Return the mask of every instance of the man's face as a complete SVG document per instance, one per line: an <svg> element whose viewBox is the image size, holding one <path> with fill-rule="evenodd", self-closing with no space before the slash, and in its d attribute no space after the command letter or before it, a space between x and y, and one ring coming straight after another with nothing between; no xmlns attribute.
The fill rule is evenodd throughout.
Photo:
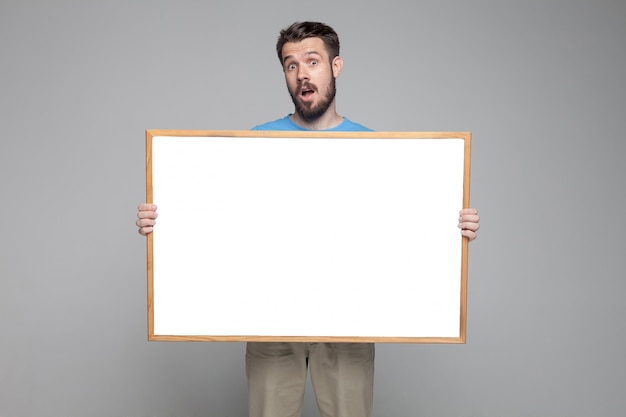
<svg viewBox="0 0 626 417"><path fill-rule="evenodd" d="M341 68L340 57L330 62L324 43L320 38L308 38L296 43L288 42L282 48L283 68L288 89L295 107L295 111L299 116L308 121L316 120L328 110L335 97L335 79L339 74Z"/></svg>

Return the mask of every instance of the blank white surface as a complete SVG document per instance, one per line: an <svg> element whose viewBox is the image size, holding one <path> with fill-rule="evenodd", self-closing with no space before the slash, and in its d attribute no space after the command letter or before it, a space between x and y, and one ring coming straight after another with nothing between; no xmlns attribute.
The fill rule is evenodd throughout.
<svg viewBox="0 0 626 417"><path fill-rule="evenodd" d="M409 337L459 337L462 241L457 225L458 211L462 207L464 143L463 139L346 139L211 137L152 137L152 170L153 200L159 207L158 224L153 235L154 335Z"/></svg>

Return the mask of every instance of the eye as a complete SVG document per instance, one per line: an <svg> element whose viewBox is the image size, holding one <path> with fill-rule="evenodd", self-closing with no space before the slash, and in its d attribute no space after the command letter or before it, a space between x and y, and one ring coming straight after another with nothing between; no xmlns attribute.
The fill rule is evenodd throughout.
<svg viewBox="0 0 626 417"><path fill-rule="evenodd" d="M296 65L293 63L287 65L287 70L291 71L296 69Z"/></svg>
<svg viewBox="0 0 626 417"><path fill-rule="evenodd" d="M318 64L318 61L316 60L311 60L310 63L311 66L314 66Z"/></svg>

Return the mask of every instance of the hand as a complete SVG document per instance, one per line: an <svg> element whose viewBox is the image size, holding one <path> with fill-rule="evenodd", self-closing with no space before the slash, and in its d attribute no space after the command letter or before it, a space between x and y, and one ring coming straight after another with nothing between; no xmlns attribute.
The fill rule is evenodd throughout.
<svg viewBox="0 0 626 417"><path fill-rule="evenodd" d="M478 211L473 208L468 208L460 211L459 214L459 221L458 226L461 230L461 234L466 237L471 241L477 237L477 232L480 228Z"/></svg>
<svg viewBox="0 0 626 417"><path fill-rule="evenodd" d="M156 211L158 206L151 204L140 204L138 207L136 226L137 224L139 234L144 236L152 232L153 228L156 223L156 219L158 215Z"/></svg>

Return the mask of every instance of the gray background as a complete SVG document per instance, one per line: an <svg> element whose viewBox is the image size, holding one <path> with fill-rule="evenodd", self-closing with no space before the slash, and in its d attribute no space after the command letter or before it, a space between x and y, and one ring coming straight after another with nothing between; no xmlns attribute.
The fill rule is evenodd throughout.
<svg viewBox="0 0 626 417"><path fill-rule="evenodd" d="M245 416L244 344L146 342L145 242L134 226L135 209L145 196L144 129L242 129L283 116L292 109L273 47L279 29L296 20L321 20L338 29L346 65L338 83L338 112L377 130L439 131L466 130L473 132L472 203L482 214L481 236L471 246L467 345L377 345L375 416L619 416L626 407L625 314L624 291L626 145L626 1L383 1L372 4L356 1L116 1L106 2L1 0L0 7L0 196L0 416ZM318 415L309 388L304 416Z"/></svg>

